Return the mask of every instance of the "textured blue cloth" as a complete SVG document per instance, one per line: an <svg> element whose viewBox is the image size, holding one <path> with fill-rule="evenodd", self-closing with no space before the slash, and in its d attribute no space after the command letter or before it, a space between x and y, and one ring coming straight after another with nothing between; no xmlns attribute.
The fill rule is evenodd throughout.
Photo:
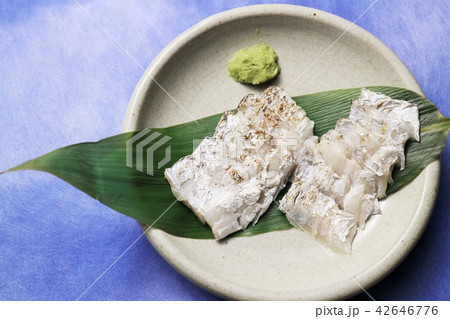
<svg viewBox="0 0 450 319"><path fill-rule="evenodd" d="M210 1L78 0L85 12L73 1L16 1L0 0L0 171L63 146L80 142L97 140L120 132L128 101L143 72L86 13L87 12L144 67L172 40L186 29L212 14L240 6L273 1ZM142 232L135 221L109 209L93 199L50 174L28 171L0 175L0 300L75 300L104 272ZM375 35L396 53L411 70L429 99L439 107L444 115L450 116L449 65L450 39L450 3L446 0L379 0L357 24ZM442 165L440 188L435 208L429 225L415 249L395 271L369 292L378 300L450 300L450 210L450 149L448 144L441 157ZM142 238L83 296L81 300L215 300L219 298L197 287L179 274L159 256L146 239ZM353 21L374 1L308 1L282 2L315 7ZM368 299L362 293L354 299Z"/></svg>

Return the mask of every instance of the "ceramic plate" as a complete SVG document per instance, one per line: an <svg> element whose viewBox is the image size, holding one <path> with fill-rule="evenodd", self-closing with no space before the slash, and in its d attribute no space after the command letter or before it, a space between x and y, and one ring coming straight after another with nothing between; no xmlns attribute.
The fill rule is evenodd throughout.
<svg viewBox="0 0 450 319"><path fill-rule="evenodd" d="M398 86L421 92L419 85L397 56L371 34L348 21L328 13L305 7L285 5L262 5L241 8L214 15L196 25L178 37L153 61L140 81L131 99L125 120L124 131L167 126L190 121L237 107L241 98L250 92L261 92L265 87L246 86L235 82L228 76L226 63L236 50L264 41L274 48L278 55L282 72L273 84L286 88L291 96L333 89L379 85ZM197 240L175 237L156 229L147 233L149 241L169 263L185 276L203 288L228 299L344 299L356 294L376 283L397 266L410 251L422 233L431 213L437 190L439 174L439 162L435 161L408 186L381 202L383 214L370 219L365 230L357 233L351 254L337 254L318 244L305 233L295 229L242 238L232 238L223 243L218 243L213 240ZM330 48L330 47L351 25L349 30Z"/></svg>

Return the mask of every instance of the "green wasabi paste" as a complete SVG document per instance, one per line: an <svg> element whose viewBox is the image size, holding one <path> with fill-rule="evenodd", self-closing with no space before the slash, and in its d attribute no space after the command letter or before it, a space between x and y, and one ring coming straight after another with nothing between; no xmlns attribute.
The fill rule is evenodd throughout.
<svg viewBox="0 0 450 319"><path fill-rule="evenodd" d="M280 69L279 65L277 63L278 57L274 50L265 43L264 42L240 50L234 53L232 59L228 61L228 71L230 76L237 82L246 83L257 85L267 81L275 77L279 73Z"/></svg>

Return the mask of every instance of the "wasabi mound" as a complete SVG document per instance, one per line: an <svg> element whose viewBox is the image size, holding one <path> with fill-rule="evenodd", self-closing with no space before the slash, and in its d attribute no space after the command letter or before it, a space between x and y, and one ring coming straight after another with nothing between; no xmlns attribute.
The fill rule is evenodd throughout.
<svg viewBox="0 0 450 319"><path fill-rule="evenodd" d="M242 49L234 53L232 59L228 61L228 71L230 76L237 82L246 83L256 85L263 83L275 77L279 73L280 69L279 65L277 64L278 56L270 46L264 42L253 46Z"/></svg>

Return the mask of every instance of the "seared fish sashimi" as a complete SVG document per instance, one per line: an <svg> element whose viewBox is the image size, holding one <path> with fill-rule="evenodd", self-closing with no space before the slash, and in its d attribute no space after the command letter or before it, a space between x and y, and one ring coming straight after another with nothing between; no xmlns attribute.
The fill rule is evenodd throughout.
<svg viewBox="0 0 450 319"><path fill-rule="evenodd" d="M349 118L338 120L335 129L325 133L317 144L312 140L305 142L303 148L299 151L298 162L293 184L281 201L280 208L285 213L293 226L303 228L308 231L315 237L323 239L333 247L349 252L357 227L364 228L366 220L372 215L380 212L379 199L385 196L388 182L392 182L391 174L396 163L404 170L405 162L404 147L407 139L419 140L420 125L417 106L406 101L396 100L382 94L363 89L358 100L352 102Z"/></svg>
<svg viewBox="0 0 450 319"><path fill-rule="evenodd" d="M176 162L172 167L165 170L165 176L170 184L175 197L191 208L201 222L206 223L211 227L217 241L232 233L245 228L250 224L255 224L286 184L288 178L294 170L297 151L302 147L304 140L313 137L313 123L304 112L281 88L271 86L260 95L250 93L241 101L236 111L226 112L220 120L212 137L205 138L192 153Z"/></svg>

